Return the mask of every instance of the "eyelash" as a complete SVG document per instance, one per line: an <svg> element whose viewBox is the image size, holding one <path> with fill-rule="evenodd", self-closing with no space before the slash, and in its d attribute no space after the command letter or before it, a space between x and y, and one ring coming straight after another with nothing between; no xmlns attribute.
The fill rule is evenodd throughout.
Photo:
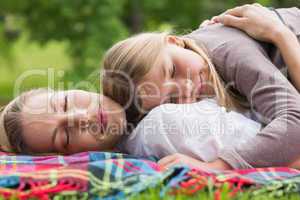
<svg viewBox="0 0 300 200"><path fill-rule="evenodd" d="M176 71L176 67L173 63L171 73L171 77L174 78L175 76Z"/></svg>
<svg viewBox="0 0 300 200"><path fill-rule="evenodd" d="M67 110L68 102L68 97L69 96L65 95L64 102L64 112L68 111Z"/></svg>
<svg viewBox="0 0 300 200"><path fill-rule="evenodd" d="M63 146L66 147L69 145L69 137L70 139L69 134L70 136L68 127L65 127L65 131L67 139L66 144ZM67 112L68 104L68 97L66 94L65 97L64 102L65 100L64 107L64 112Z"/></svg>

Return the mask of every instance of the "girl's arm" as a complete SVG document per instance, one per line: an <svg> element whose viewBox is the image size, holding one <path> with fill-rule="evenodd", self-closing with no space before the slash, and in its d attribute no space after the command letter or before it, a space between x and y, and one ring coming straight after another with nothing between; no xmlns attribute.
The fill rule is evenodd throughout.
<svg viewBox="0 0 300 200"><path fill-rule="evenodd" d="M260 167L281 166L287 166L298 158L300 154L300 150L299 146L300 142L299 132L300 128L300 94L284 76L272 62L265 49L252 39L239 31L218 25L203 31L198 30L188 36L198 42L205 42L206 46L211 50L211 56L220 74L226 83L234 83L234 87L238 92L246 97L251 106L252 111L258 119L266 125L256 136L248 140L246 145L239 145L226 148L221 151L219 157L235 169L242 168ZM299 13L299 9L285 9L285 18L298 34L300 31L300 25L296 18ZM268 10L264 12L277 18L273 18L277 24L278 18L275 13ZM283 25L280 20L278 25ZM208 41L211 37L214 41ZM261 15L254 15L257 17ZM209 34L209 36L204 35Z"/></svg>
<svg viewBox="0 0 300 200"><path fill-rule="evenodd" d="M297 38L294 33L287 28L282 30L276 34L276 39L273 39L273 43L278 47L282 55L284 60L288 67L288 72L291 78L291 80L293 84L300 93L300 45Z"/></svg>
<svg viewBox="0 0 300 200"><path fill-rule="evenodd" d="M288 67L289 74L294 85L300 92L300 45L296 36L289 28L282 23L276 13L258 4L254 4L234 8L227 11L223 14L219 16L212 18L212 21L216 23L220 22L225 25L234 27L242 30L252 37L259 40L264 41L270 42L278 47L282 55L284 60Z"/></svg>

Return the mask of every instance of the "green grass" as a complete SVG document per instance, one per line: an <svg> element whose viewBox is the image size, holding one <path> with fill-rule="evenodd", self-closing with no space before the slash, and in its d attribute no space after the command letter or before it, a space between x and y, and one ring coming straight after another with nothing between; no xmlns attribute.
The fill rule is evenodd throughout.
<svg viewBox="0 0 300 200"><path fill-rule="evenodd" d="M211 190L203 190L193 195L178 194L176 195L165 195L162 199L160 196L160 189L158 188L153 188L139 194L133 196L129 199L132 200L161 200L159 199L168 200L182 200L189 199L194 200L203 199L212 200L216 199L213 191ZM242 192L238 193L233 197L230 196L229 193L228 189L224 186L220 195L220 200L274 200L300 200L300 196L298 193L288 194L290 195L276 196L272 196L271 194L267 194L255 195L251 192L250 191L246 192Z"/></svg>
<svg viewBox="0 0 300 200"><path fill-rule="evenodd" d="M161 187L150 188L143 192L139 194L133 195L128 200L183 200L187 199L196 200L202 199L200 200L300 200L300 193L295 193L284 195L277 196L273 193L255 194L249 190L242 192L237 193L234 197L231 196L228 185L224 184L221 188L221 191L219 197L215 196L215 188L207 188L200 191L192 195L188 195L181 193L177 193L176 195L168 193L161 197L160 193L161 191ZM60 196L61 197L57 199L74 199L72 200L81 199L75 197L73 191ZM8 199L11 200L18 200L15 196ZM0 200L4 200L4 198L0 196ZM37 198L31 198L32 200Z"/></svg>

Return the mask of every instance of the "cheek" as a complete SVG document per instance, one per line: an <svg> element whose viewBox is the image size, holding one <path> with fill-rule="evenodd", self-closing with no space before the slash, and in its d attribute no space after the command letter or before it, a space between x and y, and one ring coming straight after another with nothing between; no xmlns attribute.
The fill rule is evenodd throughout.
<svg viewBox="0 0 300 200"><path fill-rule="evenodd" d="M70 147L70 151L74 152L87 151L100 150L100 147L99 143L93 136L88 133L84 134L81 134L83 135L79 137L74 141L73 141Z"/></svg>
<svg viewBox="0 0 300 200"><path fill-rule="evenodd" d="M205 61L199 56L187 56L186 58L181 60L177 62L177 64L175 63L177 67L177 71L181 76L185 76L185 78L189 78L188 77L193 75L198 74L204 69L205 69Z"/></svg>
<svg viewBox="0 0 300 200"><path fill-rule="evenodd" d="M52 132L51 133L52 127L50 126L39 126L38 123L34 124L31 126L25 126L23 124L23 130L22 135L23 141L32 151L41 152L49 152L52 148L52 144L51 140ZM45 130L46 131L41 131L41 130Z"/></svg>
<svg viewBox="0 0 300 200"><path fill-rule="evenodd" d="M177 70L178 74L177 75L178 77L186 79L190 79L194 77L192 76L198 75L202 70L202 66L198 63L190 63L188 64L189 63L182 65L178 65Z"/></svg>

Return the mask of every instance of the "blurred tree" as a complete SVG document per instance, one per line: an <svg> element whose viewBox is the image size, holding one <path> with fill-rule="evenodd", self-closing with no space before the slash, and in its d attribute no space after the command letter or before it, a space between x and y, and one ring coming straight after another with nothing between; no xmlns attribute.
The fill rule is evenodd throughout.
<svg viewBox="0 0 300 200"><path fill-rule="evenodd" d="M299 0L226 0L188 0L184 1L180 0L161 0L157 1L153 0L53 0L49 1L39 0L1 0L0 5L0 39L18 36L22 28L28 29L31 40L44 44L51 40L64 41L68 41L69 53L73 62L72 70L66 78L76 80L85 78L92 71L98 68L102 56L105 50L118 40L122 39L133 33L150 30L156 30L163 24L169 24L173 26L178 33L185 33L198 27L202 20L206 19L218 14L231 7L247 3L259 2L267 6L280 7L299 6ZM7 16L13 16L12 21L19 21L16 23L9 22L19 27L17 29L12 26L5 26L7 22ZM0 50L6 47L4 42L0 41Z"/></svg>
<svg viewBox="0 0 300 200"><path fill-rule="evenodd" d="M236 6L258 2L265 6L281 7L300 6L300 0L226 0L228 1L220 0L188 0L184 1L180 0L161 0L157 1L149 0L127 0L125 6L124 13L125 11L125 23L131 32L138 32L144 30L154 30L162 24L165 23L172 24L177 32L182 33L192 30L198 27L201 22L205 19L209 19L213 16L221 13L225 10Z"/></svg>
<svg viewBox="0 0 300 200"><path fill-rule="evenodd" d="M123 0L72 0L54 0L48 1L30 0L26 1L12 0L5 0L0 2L0 15L5 16L9 14L13 14L17 16L22 17L24 25L29 31L30 35L30 39L44 44L51 40L64 41L68 41L69 47L69 52L73 60L73 65L72 78L76 80L85 77L94 69L99 66L101 56L105 50L115 41L127 36L127 30L120 20L121 15L124 2Z"/></svg>

